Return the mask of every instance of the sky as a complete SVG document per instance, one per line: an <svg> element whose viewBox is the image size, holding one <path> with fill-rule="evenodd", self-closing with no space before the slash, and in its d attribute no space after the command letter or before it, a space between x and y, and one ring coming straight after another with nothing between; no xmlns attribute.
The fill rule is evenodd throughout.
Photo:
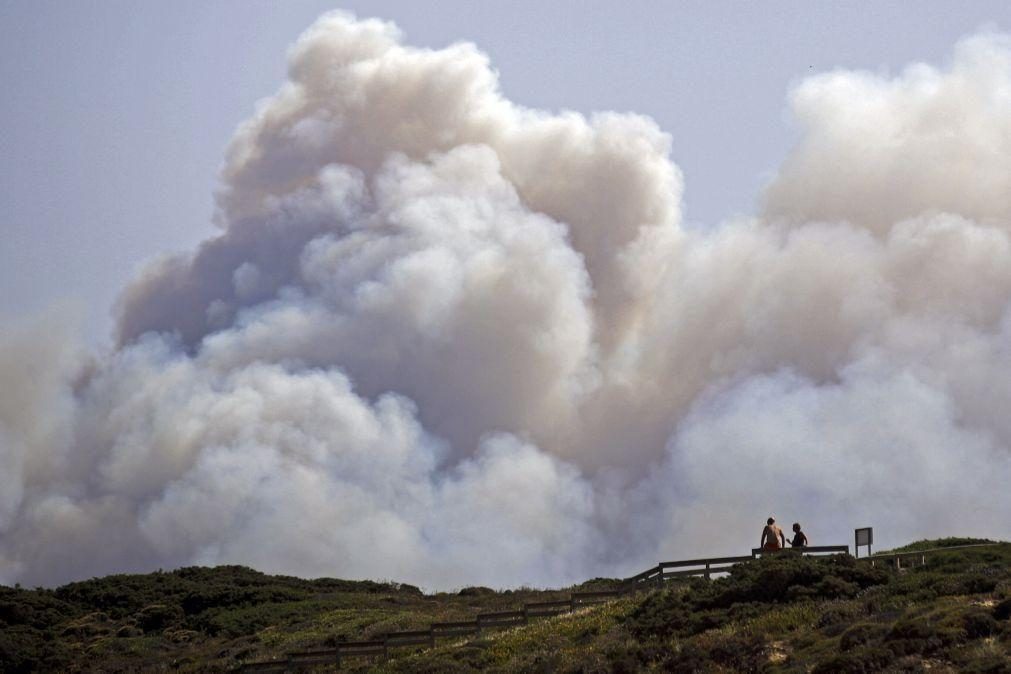
<svg viewBox="0 0 1011 674"><path fill-rule="evenodd" d="M796 139L785 105L789 88L806 75L839 67L893 73L913 61L944 62L957 39L983 26L1010 29L1011 7L1005 2L921 2L913 12L906 2L827 3L673 2L447 2L191 1L174 2L6 0L0 8L0 220L0 316L18 320L54 305L81 316L88 341L98 347L110 341L111 309L121 289L144 262L167 251L184 250L212 233L213 192L225 147L235 128L284 79L284 50L322 12L335 7L396 22L412 44L437 48L462 40L474 42L490 56L505 95L518 104L555 111L632 111L650 116L673 137L672 158L684 173L686 219L708 227L727 217L754 212L758 194Z"/></svg>
<svg viewBox="0 0 1011 674"><path fill-rule="evenodd" d="M1011 92L1011 14L1005 3L837 3L642 4L550 3L387 4L259 3L8 3L0 5L0 219L0 476L0 583L54 584L111 573L231 563L293 575L394 579L432 589L565 585L591 577L629 575L661 560L737 554L755 545L767 515L802 522L813 543L845 544L856 527L873 526L879 547L951 535L1011 538Z"/></svg>

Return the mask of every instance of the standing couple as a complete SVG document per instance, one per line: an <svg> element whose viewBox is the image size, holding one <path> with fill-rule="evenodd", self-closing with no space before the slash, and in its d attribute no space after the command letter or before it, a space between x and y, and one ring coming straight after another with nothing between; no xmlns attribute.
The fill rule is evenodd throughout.
<svg viewBox="0 0 1011 674"><path fill-rule="evenodd" d="M767 524L763 530L760 547L764 551L777 551L786 547L786 543L785 536L780 527L776 525L774 517L768 517ZM805 534L801 531L801 527L799 523L794 523L792 527L794 535L790 545L795 548L802 548L808 546L808 540Z"/></svg>

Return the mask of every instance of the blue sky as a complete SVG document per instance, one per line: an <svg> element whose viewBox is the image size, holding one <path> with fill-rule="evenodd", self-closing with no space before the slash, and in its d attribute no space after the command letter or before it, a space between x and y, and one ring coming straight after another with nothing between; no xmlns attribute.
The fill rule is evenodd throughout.
<svg viewBox="0 0 1011 674"><path fill-rule="evenodd" d="M77 307L89 342L104 344L111 328L110 310L119 290L144 261L163 252L187 249L214 232L210 221L216 172L232 130L283 80L285 48L321 13L334 7L393 20L405 31L409 44L437 47L459 40L471 40L489 54L507 96L519 104L550 109L635 111L653 117L673 138L673 160L685 171L687 219L704 225L752 209L762 185L788 150L794 135L784 109L790 85L810 73L840 67L893 72L914 61L944 63L955 40L983 26L1011 30L1011 4L1004 2L902 2L824 3L598 2L331 2L296 0L285 2L62 2L8 0L0 5L0 233L0 320L19 319L56 304Z"/></svg>

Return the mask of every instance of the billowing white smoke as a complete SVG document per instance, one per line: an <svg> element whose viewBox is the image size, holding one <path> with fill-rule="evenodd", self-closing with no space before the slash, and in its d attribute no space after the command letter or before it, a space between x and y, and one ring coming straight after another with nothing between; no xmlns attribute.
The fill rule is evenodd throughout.
<svg viewBox="0 0 1011 674"><path fill-rule="evenodd" d="M681 175L669 158L669 138L648 119L632 115L549 115L503 100L486 57L467 43L432 52L405 46L394 26L335 13L322 17L291 50L289 81L235 134L223 172L218 235L189 256L164 258L123 293L117 350L100 358L86 355L54 320L8 329L0 342L0 582L52 583L109 572L228 562L297 574L398 579L430 587L566 583L598 574L624 574L664 558L747 551L769 512L804 521L815 543L846 542L853 527L871 524L891 543L928 535L1011 535L1011 94L1011 39L987 33L962 42L945 71L918 64L896 78L840 71L808 79L792 95L804 136L768 189L760 215L699 232L681 229Z"/></svg>

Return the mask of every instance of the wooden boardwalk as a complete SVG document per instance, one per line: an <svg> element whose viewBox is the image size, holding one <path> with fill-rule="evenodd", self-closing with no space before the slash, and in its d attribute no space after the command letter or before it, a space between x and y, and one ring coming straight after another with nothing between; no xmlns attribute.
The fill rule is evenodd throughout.
<svg viewBox="0 0 1011 674"><path fill-rule="evenodd" d="M553 601L527 603L517 610L482 613L477 614L473 620L434 623L426 630L403 631L387 633L370 640L338 642L332 649L290 653L285 658L267 661L244 663L239 670L245 672L292 672L319 666L341 666L342 662L350 658L388 658L392 649L403 647L435 647L438 638L456 638L479 634L486 630L512 627L527 624L531 619L554 616L588 606L603 603L628 594L662 587L665 581L692 576L710 578L714 575L728 573L733 565L754 559L762 554L762 550L753 550L751 555L663 562L638 574L621 580L614 589L571 593L568 599ZM777 554L800 554L811 555L849 553L849 545L808 547L800 551L788 549Z"/></svg>

